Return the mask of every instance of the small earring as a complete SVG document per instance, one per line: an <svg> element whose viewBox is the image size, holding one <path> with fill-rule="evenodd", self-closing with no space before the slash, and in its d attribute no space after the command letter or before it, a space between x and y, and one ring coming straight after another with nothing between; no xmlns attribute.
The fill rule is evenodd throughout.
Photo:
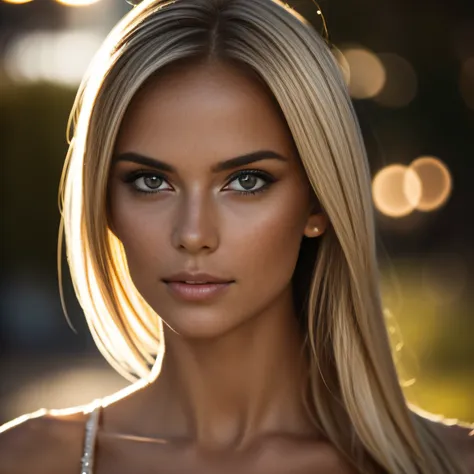
<svg viewBox="0 0 474 474"><path fill-rule="evenodd" d="M317 227L315 227L313 228L314 232L319 233L319 228Z"/></svg>

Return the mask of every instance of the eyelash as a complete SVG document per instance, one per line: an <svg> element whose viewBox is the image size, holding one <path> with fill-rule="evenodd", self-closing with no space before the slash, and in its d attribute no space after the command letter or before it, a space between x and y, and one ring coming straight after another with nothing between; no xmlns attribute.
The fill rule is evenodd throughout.
<svg viewBox="0 0 474 474"><path fill-rule="evenodd" d="M254 191L234 191L241 195L254 195L258 193L266 191L270 186L270 185L276 181L273 177L266 173L258 170L243 170L235 174L230 177L227 185L236 180L242 176L252 175L267 182L262 187ZM134 183L139 179L143 177L156 177L165 181L167 179L162 175L157 173L144 170L138 170L129 173L124 177L124 182L131 185L133 191L144 195L157 194L163 191L158 190L154 191L144 191L138 188Z"/></svg>

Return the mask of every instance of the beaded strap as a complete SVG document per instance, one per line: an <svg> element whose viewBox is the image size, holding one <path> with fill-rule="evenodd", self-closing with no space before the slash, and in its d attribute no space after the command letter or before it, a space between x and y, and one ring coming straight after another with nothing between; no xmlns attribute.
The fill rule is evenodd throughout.
<svg viewBox="0 0 474 474"><path fill-rule="evenodd" d="M101 408L101 404L97 404L91 412L85 428L84 451L83 456L81 460L82 461L81 474L93 474L94 455L96 440L97 431L98 431Z"/></svg>

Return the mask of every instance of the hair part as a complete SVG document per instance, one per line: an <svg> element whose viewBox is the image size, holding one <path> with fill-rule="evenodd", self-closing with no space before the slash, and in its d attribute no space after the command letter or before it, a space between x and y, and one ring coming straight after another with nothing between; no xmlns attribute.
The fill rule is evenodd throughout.
<svg viewBox="0 0 474 474"><path fill-rule="evenodd" d="M70 146L60 184L61 221L58 251L58 269L61 282L61 255L63 230L73 286L98 348L113 367L130 380L149 378L163 356L162 324L159 317L142 298L131 281L123 247L108 226L107 186L112 155L122 120L134 96L146 82L169 66L196 61L227 61L253 71L272 94L287 123L303 166L320 205L329 218L330 226L317 244L313 239L303 239L293 281L295 302L305 333L305 346L310 362L307 391L303 393L310 418L333 445L362 473L386 472L396 474L452 474L462 472L425 420L409 409L399 384L385 324L379 286L370 170L358 121L339 66L327 43L304 18L279 0L146 0L126 15L110 34L95 57L79 89L70 119Z"/></svg>

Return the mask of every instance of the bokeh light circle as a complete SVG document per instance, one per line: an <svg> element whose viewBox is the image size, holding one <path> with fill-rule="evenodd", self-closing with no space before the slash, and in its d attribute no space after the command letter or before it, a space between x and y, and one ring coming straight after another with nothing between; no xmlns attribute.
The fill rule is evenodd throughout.
<svg viewBox="0 0 474 474"><path fill-rule="evenodd" d="M384 168L376 174L373 180L372 188L374 203L377 209L384 214L391 217L397 218L405 216L411 213L417 206L422 194L422 185L420 179L415 171L401 164L394 164Z"/></svg>
<svg viewBox="0 0 474 474"><path fill-rule="evenodd" d="M353 98L360 99L374 98L382 89L386 80L386 72L382 63L376 54L365 48L354 48L346 48L341 50L350 68L350 77L349 90L350 94Z"/></svg>
<svg viewBox="0 0 474 474"><path fill-rule="evenodd" d="M66 6L77 7L79 7L88 6L99 2L101 0L56 0L58 4L59 3Z"/></svg>
<svg viewBox="0 0 474 474"><path fill-rule="evenodd" d="M3 0L3 2L11 4L13 4L17 5L30 3L34 0Z"/></svg>
<svg viewBox="0 0 474 474"><path fill-rule="evenodd" d="M422 156L413 161L410 165L410 169L414 171L418 176L422 185L422 194L416 207L418 210L428 212L439 208L446 203L452 191L452 181L451 174L448 168L439 158L432 156Z"/></svg>

